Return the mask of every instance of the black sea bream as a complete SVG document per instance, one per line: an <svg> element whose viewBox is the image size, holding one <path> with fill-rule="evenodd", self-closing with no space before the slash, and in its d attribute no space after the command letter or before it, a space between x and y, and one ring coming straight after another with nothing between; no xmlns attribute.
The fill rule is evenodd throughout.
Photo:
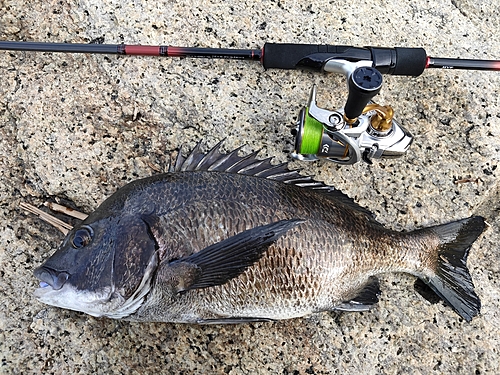
<svg viewBox="0 0 500 375"><path fill-rule="evenodd" d="M286 165L273 166L268 160L258 160L254 153L240 158L237 150L227 154L220 153L219 144L206 154L201 154L199 145L185 160L180 154L170 172L134 181L121 188L69 233L59 249L34 271L42 286L34 292L38 300L51 305L84 312L93 316L131 320L194 323L227 323L295 318L316 312L334 310L361 311L369 309L377 302L380 292L376 275L388 272L405 272L417 276L462 317L468 321L479 313L480 303L466 265L468 250L484 228L484 218L473 217L446 224L403 233L387 229L373 219L372 215L339 191L287 169Z"/></svg>

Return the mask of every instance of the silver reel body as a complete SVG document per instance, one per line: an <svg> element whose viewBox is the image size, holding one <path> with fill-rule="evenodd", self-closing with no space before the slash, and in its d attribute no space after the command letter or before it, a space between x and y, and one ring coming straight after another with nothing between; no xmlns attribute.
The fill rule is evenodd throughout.
<svg viewBox="0 0 500 375"><path fill-rule="evenodd" d="M301 110L296 129L295 149L291 156L296 159L306 161L312 161L324 159L341 164L353 164L361 160L371 164L373 159L401 157L408 151L413 139L412 135L393 118L393 111L391 107L378 105L371 100L380 91L382 84L382 76L380 72L371 66L371 61L351 62L343 60L330 60L325 65L326 71L344 74L347 80L349 93L345 107L334 111L317 107L316 102L316 86L312 87L308 105Z"/></svg>
<svg viewBox="0 0 500 375"><path fill-rule="evenodd" d="M370 163L372 159L393 158L405 155L413 140L412 135L394 119L390 120L390 128L381 130L375 128L372 124L380 115L376 108L382 108L373 102L367 106L369 110L357 117L355 127L344 119L344 109L333 111L316 106L316 86L313 86L308 105L301 110L297 124L297 129L294 152L292 154L293 158L304 161L313 161L324 159L341 164L354 164L361 160ZM306 142L313 144L306 146ZM312 132L311 127L315 128Z"/></svg>

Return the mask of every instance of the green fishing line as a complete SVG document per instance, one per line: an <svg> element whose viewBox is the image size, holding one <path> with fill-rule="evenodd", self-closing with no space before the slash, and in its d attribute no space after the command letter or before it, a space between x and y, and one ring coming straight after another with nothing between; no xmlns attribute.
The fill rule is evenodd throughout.
<svg viewBox="0 0 500 375"><path fill-rule="evenodd" d="M309 115L308 108L307 109L303 129L303 133L300 152L302 154L317 154L319 149L323 132L323 125L318 121Z"/></svg>

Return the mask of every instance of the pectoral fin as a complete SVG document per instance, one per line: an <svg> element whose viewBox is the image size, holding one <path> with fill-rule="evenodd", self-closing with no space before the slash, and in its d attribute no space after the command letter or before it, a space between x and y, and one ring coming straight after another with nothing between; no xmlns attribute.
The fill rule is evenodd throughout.
<svg viewBox="0 0 500 375"><path fill-rule="evenodd" d="M179 277L178 292L183 292L194 289L211 287L223 284L239 275L261 258L270 245L287 232L304 221L293 219L280 221L247 230L206 248L188 257L171 262L169 267L175 267L177 271L181 273Z"/></svg>

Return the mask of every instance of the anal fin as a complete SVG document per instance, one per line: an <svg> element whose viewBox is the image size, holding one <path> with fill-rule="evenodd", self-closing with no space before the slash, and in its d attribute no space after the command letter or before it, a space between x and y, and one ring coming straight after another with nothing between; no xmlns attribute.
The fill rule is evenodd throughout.
<svg viewBox="0 0 500 375"><path fill-rule="evenodd" d="M358 294L357 296L349 301L344 302L336 306L335 306L333 310L340 311L352 311L356 312L363 311L368 311L379 301L379 297L381 293L379 280L375 277L370 277L368 282Z"/></svg>
<svg viewBox="0 0 500 375"><path fill-rule="evenodd" d="M210 319L201 319L196 322L199 324L236 324L256 322L274 322L275 320L267 318L251 317L228 317L230 318Z"/></svg>

